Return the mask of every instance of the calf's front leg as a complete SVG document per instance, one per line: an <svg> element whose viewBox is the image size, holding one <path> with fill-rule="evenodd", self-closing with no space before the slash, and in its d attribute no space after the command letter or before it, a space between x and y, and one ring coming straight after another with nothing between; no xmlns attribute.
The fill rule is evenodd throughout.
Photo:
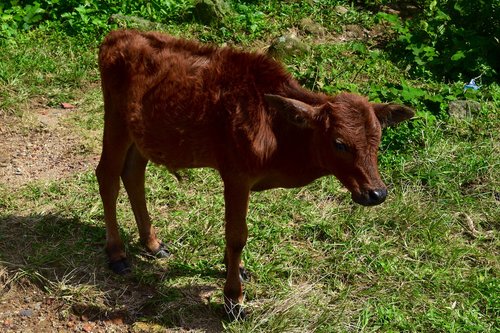
<svg viewBox="0 0 500 333"><path fill-rule="evenodd" d="M240 273L241 253L247 241L248 231L246 223L246 218L248 207L250 188L243 182L235 180L224 180L225 216L225 235L226 243L225 260L227 271L227 278L224 289L225 303L225 310L231 320L243 319L245 315L242 305L243 297L243 290L240 278Z"/></svg>

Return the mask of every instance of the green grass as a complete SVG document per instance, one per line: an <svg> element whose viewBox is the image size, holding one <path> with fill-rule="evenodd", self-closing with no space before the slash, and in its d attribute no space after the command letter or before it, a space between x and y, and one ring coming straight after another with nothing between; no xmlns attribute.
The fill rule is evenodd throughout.
<svg viewBox="0 0 500 333"><path fill-rule="evenodd" d="M2 47L2 53L0 57L0 94L3 98L0 102L0 106L3 112L21 114L23 109L37 98L41 99L46 106L56 106L63 102L73 101L81 88L88 86L89 82L98 82L98 72L95 65L96 59L96 45L81 45L81 41L76 38L69 37L54 29L49 30L39 29L19 36L10 43L5 43Z"/></svg>
<svg viewBox="0 0 500 333"><path fill-rule="evenodd" d="M213 170L186 170L180 183L162 167L150 165L147 171L147 195L150 212L161 238L168 243L174 257L164 260L152 260L142 251L127 198L122 190L117 207L122 233L135 271L128 277L117 277L108 272L103 248L105 236L103 214L93 169L55 181L35 181L19 187L0 184L0 267L8 269L8 278L0 280L4 286L28 280L67 304L66 311L103 317L110 313L125 311L133 327L139 323L165 329L190 329L237 332L495 332L500 328L499 231L500 156L498 143L500 94L499 85L491 84L472 97L482 103L482 111L471 119L456 121L439 112L431 113L422 100L412 101L420 120L387 133L381 150L380 169L391 193L386 203L370 209L353 204L349 195L333 177L321 179L304 188L288 190L278 189L252 194L248 217L249 239L242 258L253 277L244 287L249 316L245 322L221 323L224 278L222 256L224 246L222 182ZM17 35L14 41L0 45L0 114L22 121L34 99L53 107L67 100L79 106L66 123L97 151L103 119L96 63L97 43L66 34L57 27L43 27ZM359 42L314 45L307 55L286 60L286 65L303 84L313 89L331 92L348 89L382 99L400 92L401 79L427 92L454 90L458 84L421 81L409 77L392 63L382 50L364 49ZM226 30L206 28L196 23L168 22L174 33L219 43L227 42L253 49L279 35L301 18L311 16L333 31L337 25L357 23L367 27L374 23L371 14L353 8L343 19L326 11L327 2L312 5L292 2L260 5L241 0L236 17L225 23ZM397 92L382 89L380 82L394 86Z"/></svg>

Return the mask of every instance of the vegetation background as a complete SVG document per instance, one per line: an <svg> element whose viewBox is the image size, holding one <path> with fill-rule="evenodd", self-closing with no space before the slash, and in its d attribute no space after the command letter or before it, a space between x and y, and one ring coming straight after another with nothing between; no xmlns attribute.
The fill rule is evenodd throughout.
<svg viewBox="0 0 500 333"><path fill-rule="evenodd" d="M367 1L314 0L304 1L226 1L162 0L140 1L13 0L0 2L0 331L170 332L499 332L500 326L499 233L500 211L500 124L499 113L500 5L498 1L371 0ZM393 101L414 107L418 116L400 127L385 131L380 156L380 170L390 189L389 199L382 206L367 208L353 204L348 194L333 177L321 179L302 189L276 190L253 194L248 218L250 237L244 252L245 265L252 273L252 280L245 285L249 320L231 323L223 320L222 300L223 206L221 182L212 170L186 170L181 183L157 165L147 167L148 197L151 213L162 239L168 242L173 257L156 261L142 252L126 197L119 198L119 217L135 272L125 277L114 276L105 268L103 215L93 170L98 158L102 124L102 104L96 60L99 43L108 31L121 27L165 31L176 36L272 54L279 58L302 84L308 88L333 94L346 90L366 95L373 101Z"/></svg>

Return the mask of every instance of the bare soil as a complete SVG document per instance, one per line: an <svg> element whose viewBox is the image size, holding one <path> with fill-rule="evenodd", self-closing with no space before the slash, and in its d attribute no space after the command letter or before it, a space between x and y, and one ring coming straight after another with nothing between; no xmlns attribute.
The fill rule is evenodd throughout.
<svg viewBox="0 0 500 333"><path fill-rule="evenodd" d="M64 120L75 109L51 108L35 107L27 116L31 119L25 120L14 117L4 117L0 123L0 183L10 187L17 187L36 180L47 181L63 178L76 172L87 170L95 165L98 157L97 152L88 152L80 137L73 132L65 125Z"/></svg>
<svg viewBox="0 0 500 333"><path fill-rule="evenodd" d="M13 284L9 287L4 286L0 291L0 331L5 332L17 332L21 333L31 332L35 333L46 332L128 332L128 326L124 324L124 317L117 316L104 320L92 320L85 314L77 315L65 302L58 298L50 296L43 292L37 287L26 282Z"/></svg>

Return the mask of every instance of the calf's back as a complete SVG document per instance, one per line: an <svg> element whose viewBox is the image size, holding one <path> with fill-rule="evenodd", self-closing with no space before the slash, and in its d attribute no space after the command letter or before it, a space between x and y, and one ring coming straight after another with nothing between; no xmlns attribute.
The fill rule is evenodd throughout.
<svg viewBox="0 0 500 333"><path fill-rule="evenodd" d="M108 35L100 48L99 59L107 120L123 122L135 144L145 157L166 166L171 170L189 167L212 167L217 169L232 168L255 172L262 161L269 157L276 148L276 140L272 122L273 113L265 108L264 93L278 93L292 86L298 86L278 63L264 55L237 51L229 48L215 48L157 33L143 33L132 31L115 31Z"/></svg>

